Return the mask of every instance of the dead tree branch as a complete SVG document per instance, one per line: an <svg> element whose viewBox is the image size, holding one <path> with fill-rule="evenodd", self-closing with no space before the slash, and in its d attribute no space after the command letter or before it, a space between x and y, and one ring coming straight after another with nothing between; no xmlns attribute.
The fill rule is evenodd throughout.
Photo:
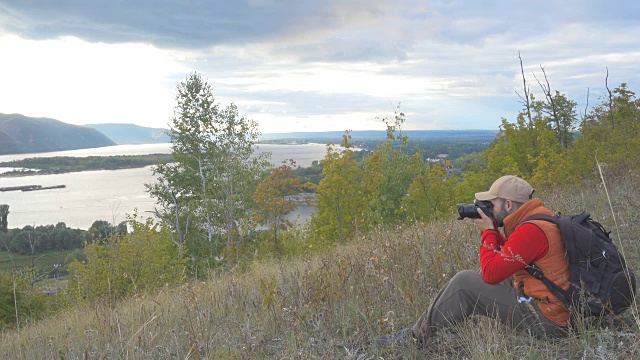
<svg viewBox="0 0 640 360"><path fill-rule="evenodd" d="M561 128L561 125L557 109L547 76L544 68L541 64L540 67L544 76L545 84L541 83L541 82L538 78L534 76L541 88L549 105L550 110L549 115L551 115L553 121L555 125L556 130L556 134L560 143L562 147L566 147L566 140L564 137L564 133Z"/></svg>
<svg viewBox="0 0 640 360"><path fill-rule="evenodd" d="M612 131L615 127L613 109L613 98L612 93L608 85L608 80L609 74L608 67L606 67L606 73L605 84L609 97L609 112L612 129Z"/></svg>
<svg viewBox="0 0 640 360"><path fill-rule="evenodd" d="M585 107L584 112L581 116L581 128L584 129L586 125L588 108L589 104L589 98L590 92L589 94L590 89L588 87L587 90L586 103ZM582 137L584 141L584 131L581 131Z"/></svg>
<svg viewBox="0 0 640 360"><path fill-rule="evenodd" d="M516 93L520 98L527 111L528 120L528 126L530 130L533 128L533 124L531 111L530 96L530 90L527 84L525 74L524 75L523 62L519 51L518 53L522 76L523 83L524 97L522 96L516 91Z"/></svg>

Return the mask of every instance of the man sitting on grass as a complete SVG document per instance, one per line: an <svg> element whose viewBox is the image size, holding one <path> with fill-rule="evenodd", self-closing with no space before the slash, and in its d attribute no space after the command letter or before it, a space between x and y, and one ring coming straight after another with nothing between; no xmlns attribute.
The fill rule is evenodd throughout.
<svg viewBox="0 0 640 360"><path fill-rule="evenodd" d="M475 194L476 200L491 202L492 214L485 214L478 208L480 218L472 220L481 233L480 256L481 274L467 270L458 272L438 294L428 309L424 312L413 326L393 334L377 337L374 342L379 346L404 345L415 341L419 346L440 329L453 326L471 315L480 315L493 318L515 329L524 330L538 337L557 337L565 335L570 315L568 309L547 288L544 283L528 273L525 266L534 262L549 279L565 289L569 287L569 263L564 257L565 249L559 229L555 224L539 220L522 222L533 214L555 215L552 211L544 207L540 199L532 198L534 190L528 182L516 176L505 176L496 180L488 191ZM498 231L498 227L504 227L504 235Z"/></svg>

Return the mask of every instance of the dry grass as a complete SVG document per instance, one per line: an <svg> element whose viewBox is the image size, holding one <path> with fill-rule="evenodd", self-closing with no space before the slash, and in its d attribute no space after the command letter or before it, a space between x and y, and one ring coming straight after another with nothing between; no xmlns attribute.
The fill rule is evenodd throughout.
<svg viewBox="0 0 640 360"><path fill-rule="evenodd" d="M607 359L640 357L640 342L636 308L615 319L589 319L564 339L542 342L522 333L515 333L491 320L473 318L452 330L442 332L428 343L428 349L378 349L368 343L375 336L392 332L412 324L427 307L441 286L460 269L478 269L478 233L470 222L450 220L424 225L408 225L395 229L375 231L348 245L335 247L324 253L286 260L282 268L275 262L256 263L241 274L217 275L206 281L193 281L178 288L165 289L157 294L141 295L123 302L114 308L100 307L72 310L12 332L3 333L0 342L0 356L5 359L395 359L399 358L460 359ZM619 238L631 267L640 275L640 250L638 242L640 215L640 195L637 175L630 173L612 180L608 186L616 218L615 223L600 182L582 187L576 194L537 191L547 205L564 213L573 213L587 208L611 230L617 222Z"/></svg>

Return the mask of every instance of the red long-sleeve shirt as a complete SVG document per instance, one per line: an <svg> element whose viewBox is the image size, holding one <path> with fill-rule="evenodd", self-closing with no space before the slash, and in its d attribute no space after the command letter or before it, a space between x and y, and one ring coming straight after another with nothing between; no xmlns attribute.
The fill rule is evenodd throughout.
<svg viewBox="0 0 640 360"><path fill-rule="evenodd" d="M486 283L493 284L499 283L523 268L527 265L545 256L549 249L548 239L542 230L537 226L531 223L527 223L517 227L507 240L503 234L496 230L487 230L481 233L480 259L481 269L483 279Z"/></svg>

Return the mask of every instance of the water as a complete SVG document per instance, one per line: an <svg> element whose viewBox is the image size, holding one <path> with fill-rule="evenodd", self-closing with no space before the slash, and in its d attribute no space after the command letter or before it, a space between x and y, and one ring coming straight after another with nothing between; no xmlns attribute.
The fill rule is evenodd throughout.
<svg viewBox="0 0 640 360"><path fill-rule="evenodd" d="M35 185L49 186L66 185L66 188L24 192L18 191L0 192L0 204L10 205L8 220L9 228L21 228L27 225L45 225L63 222L68 226L75 228L88 229L95 220L106 220L113 223L118 223L126 219L126 214L132 214L135 210L144 217L152 217L152 211L156 205L154 200L145 192L144 183L154 183L155 179L149 167L132 169L90 171L62 174L38 175L10 178L0 178L0 187ZM158 153L170 153L170 144L144 144L140 145L120 145L101 148L34 154L0 155L0 162L9 161L32 157L79 156L140 155ZM326 146L321 144L281 145L259 144L259 152L272 152L271 163L278 164L286 159L293 158L298 166L310 166L313 160L321 160L326 152ZM311 210L305 207L289 216L304 219L310 215Z"/></svg>

